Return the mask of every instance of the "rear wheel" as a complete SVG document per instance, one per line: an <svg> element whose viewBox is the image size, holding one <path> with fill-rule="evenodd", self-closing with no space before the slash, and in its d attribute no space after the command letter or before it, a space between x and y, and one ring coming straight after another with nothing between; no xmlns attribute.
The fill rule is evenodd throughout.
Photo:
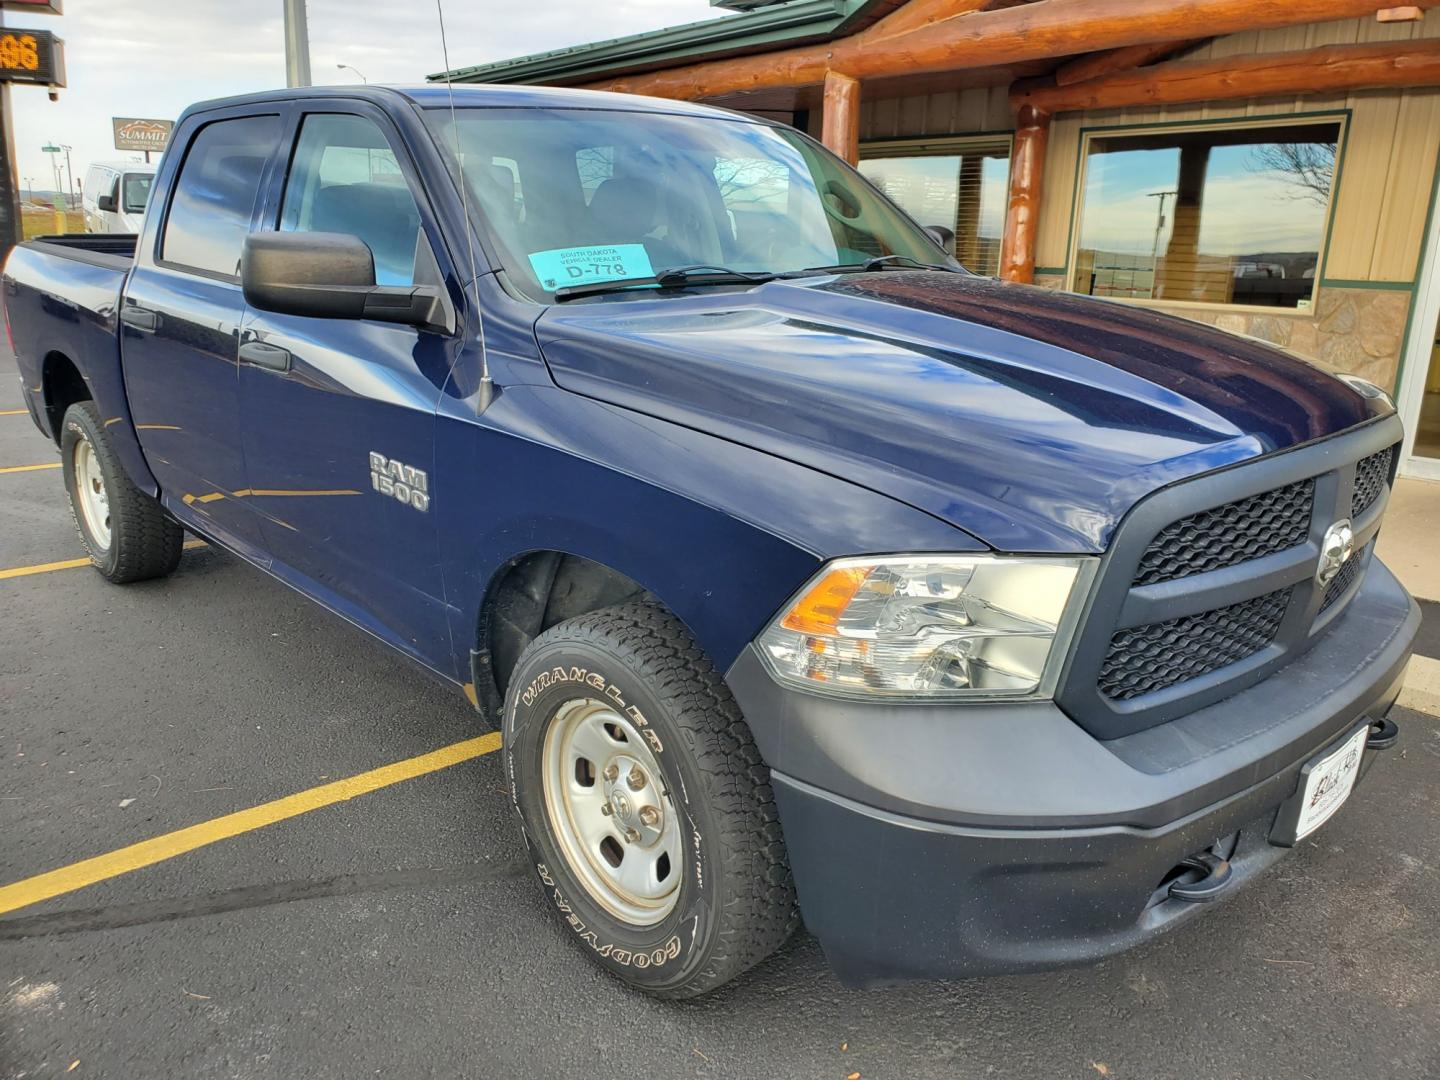
<svg viewBox="0 0 1440 1080"><path fill-rule="evenodd" d="M63 474L76 528L93 564L110 582L127 583L170 574L179 562L183 544L183 529L165 514L158 502L135 487L125 475L95 404L86 400L70 406L63 419L61 446Z"/></svg>
<svg viewBox="0 0 1440 1080"><path fill-rule="evenodd" d="M550 628L525 650L510 681L504 724L506 767L526 840L547 895L585 954L629 984L665 998L691 997L719 986L765 958L785 940L797 922L794 893L767 770L728 690L681 622L656 605L635 603L594 612Z"/></svg>

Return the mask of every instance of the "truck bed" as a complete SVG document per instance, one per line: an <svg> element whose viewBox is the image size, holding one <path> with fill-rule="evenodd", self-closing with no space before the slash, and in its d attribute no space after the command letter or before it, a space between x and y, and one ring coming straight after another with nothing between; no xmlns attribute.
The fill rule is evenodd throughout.
<svg viewBox="0 0 1440 1080"><path fill-rule="evenodd" d="M84 381L84 396L92 397L109 422L108 432L129 473L142 490L153 484L130 421L120 363L119 312L124 284L132 267L138 238L124 233L43 237L14 247L5 263L3 298L26 402L39 427L58 444L63 410L46 407L46 389ZM68 395L57 392L48 397L62 399Z"/></svg>
<svg viewBox="0 0 1440 1080"><path fill-rule="evenodd" d="M48 254L123 271L127 270L134 259L138 238L137 234L72 234L43 236L28 242L25 246L42 250Z"/></svg>

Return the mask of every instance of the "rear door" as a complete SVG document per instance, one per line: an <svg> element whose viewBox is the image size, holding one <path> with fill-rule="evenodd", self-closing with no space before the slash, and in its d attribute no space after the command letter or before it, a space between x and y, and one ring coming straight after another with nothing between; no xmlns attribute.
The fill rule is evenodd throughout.
<svg viewBox="0 0 1440 1080"><path fill-rule="evenodd" d="M240 371L241 400L251 504L261 516L274 570L404 650L431 662L450 653L430 494L437 403L461 338L451 335L364 319L325 319L250 310L245 316ZM263 228L356 235L372 249L378 285L442 284L443 245L405 144L383 112L361 102L304 102L285 175L277 178Z"/></svg>
<svg viewBox="0 0 1440 1080"><path fill-rule="evenodd" d="M240 426L237 350L244 301L238 279L242 244L260 209L262 185L281 141L282 115L275 109L205 113L185 147L185 157L171 184L158 224L147 225L121 305L121 340L127 395L140 441L165 500L185 520L256 558L264 551L257 519L246 501L248 494Z"/></svg>

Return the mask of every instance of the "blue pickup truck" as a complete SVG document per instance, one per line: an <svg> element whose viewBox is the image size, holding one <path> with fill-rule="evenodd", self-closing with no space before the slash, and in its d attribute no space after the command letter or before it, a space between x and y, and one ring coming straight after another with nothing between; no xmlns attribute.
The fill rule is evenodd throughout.
<svg viewBox="0 0 1440 1080"><path fill-rule="evenodd" d="M523 88L357 88L276 92L195 105L178 122L139 237L52 238L19 246L4 271L5 314L31 415L58 448L79 534L101 575L122 584L174 571L186 529L264 570L453 683L503 735L505 773L546 900L583 952L626 982L663 997L699 995L762 961L804 920L842 979L860 984L1041 969L1094 961L1180 925L1264 870L1335 813L1398 732L1390 718L1418 623L1418 608L1374 553L1402 435L1391 401L1374 386L1324 372L1270 346L1141 308L976 277L848 166L795 130L712 108L579 91Z"/></svg>

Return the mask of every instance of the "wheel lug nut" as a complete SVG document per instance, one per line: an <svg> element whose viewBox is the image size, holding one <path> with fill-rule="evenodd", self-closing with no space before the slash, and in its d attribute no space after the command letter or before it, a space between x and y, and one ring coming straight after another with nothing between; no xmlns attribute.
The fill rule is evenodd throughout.
<svg viewBox="0 0 1440 1080"><path fill-rule="evenodd" d="M633 828L627 828L625 831L624 836L627 842L633 843L640 842L641 836L639 832Z"/></svg>
<svg viewBox="0 0 1440 1080"><path fill-rule="evenodd" d="M605 816L609 816L613 814L613 808L608 802L601 804L601 813Z"/></svg>
<svg viewBox="0 0 1440 1080"><path fill-rule="evenodd" d="M633 767L627 778L627 783L630 788L637 791L642 789L646 784L646 777L642 770L638 767Z"/></svg>
<svg viewBox="0 0 1440 1080"><path fill-rule="evenodd" d="M642 823L647 826L652 826L656 825L660 816L657 807L646 805L639 810L639 818Z"/></svg>
<svg viewBox="0 0 1440 1080"><path fill-rule="evenodd" d="M618 778L619 770L617 764L611 763L605 769L603 774L606 781L614 782Z"/></svg>

